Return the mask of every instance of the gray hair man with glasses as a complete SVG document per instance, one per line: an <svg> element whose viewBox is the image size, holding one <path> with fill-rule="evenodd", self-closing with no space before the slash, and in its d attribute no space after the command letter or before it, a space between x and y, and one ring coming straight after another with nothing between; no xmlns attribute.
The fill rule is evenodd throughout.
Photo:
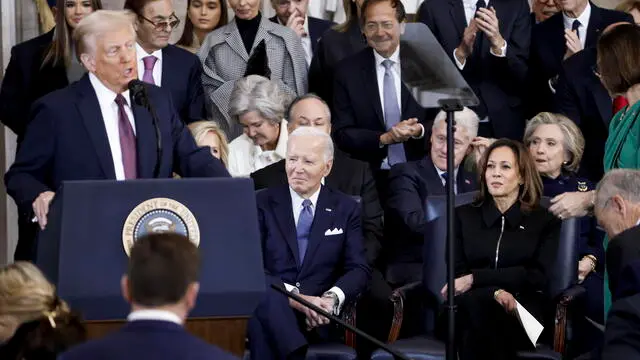
<svg viewBox="0 0 640 360"><path fill-rule="evenodd" d="M171 34L181 22L177 17L171 0L125 0L124 8L133 12L136 16L136 27L137 41L136 48L138 68L138 78L145 82L166 88L171 92L174 106L184 122L189 123L205 118L203 91L201 78L202 70L199 59L193 54L185 50L169 44Z"/></svg>

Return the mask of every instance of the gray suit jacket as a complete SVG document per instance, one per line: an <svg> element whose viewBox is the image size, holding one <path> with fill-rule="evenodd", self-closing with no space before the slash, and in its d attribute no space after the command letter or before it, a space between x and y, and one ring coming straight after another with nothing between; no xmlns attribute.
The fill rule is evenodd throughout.
<svg viewBox="0 0 640 360"><path fill-rule="evenodd" d="M203 73L202 77L206 103L209 115L218 122L230 141L242 134L242 127L230 119L229 112L229 100L236 81L244 76L250 54L246 50L234 18L230 23L214 31L207 36L200 49L198 55L203 65ZM293 31L288 28L272 22L263 15L251 51L264 39L265 41L269 66L271 72L271 80L278 81L285 91L295 96L299 96L305 94L307 90L307 69L304 52L300 39Z"/></svg>

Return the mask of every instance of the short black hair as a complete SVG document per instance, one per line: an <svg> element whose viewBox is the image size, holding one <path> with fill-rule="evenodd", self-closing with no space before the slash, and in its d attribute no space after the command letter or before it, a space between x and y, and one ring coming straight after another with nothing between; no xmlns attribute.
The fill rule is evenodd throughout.
<svg viewBox="0 0 640 360"><path fill-rule="evenodd" d="M330 115L331 115L331 111L326 101L325 101L319 96L313 93L308 93L303 95L302 95L295 98L289 105L286 110L285 115L285 119L288 121L292 120L291 119L291 112L295 105L304 100L309 99L314 99L319 101L325 105L328 110Z"/></svg>
<svg viewBox="0 0 640 360"><path fill-rule="evenodd" d="M131 250L128 268L129 293L133 303L148 307L156 307L178 303L185 295L190 284L197 281L200 264L200 257L197 247L185 236L175 233L152 233L137 240Z"/></svg>

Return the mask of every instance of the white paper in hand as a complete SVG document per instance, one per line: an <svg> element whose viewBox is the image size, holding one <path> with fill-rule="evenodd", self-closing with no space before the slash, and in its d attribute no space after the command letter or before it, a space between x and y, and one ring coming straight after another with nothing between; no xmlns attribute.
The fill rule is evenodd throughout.
<svg viewBox="0 0 640 360"><path fill-rule="evenodd" d="M520 303L516 301L517 307L516 314L527 335L532 343L535 348L538 339L542 332L544 328L542 324L523 307Z"/></svg>

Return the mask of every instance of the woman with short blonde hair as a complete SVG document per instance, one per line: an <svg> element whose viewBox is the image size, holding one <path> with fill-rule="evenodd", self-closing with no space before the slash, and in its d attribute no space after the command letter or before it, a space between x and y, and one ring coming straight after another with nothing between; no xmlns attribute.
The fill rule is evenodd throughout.
<svg viewBox="0 0 640 360"><path fill-rule="evenodd" d="M201 147L206 146L210 147L212 155L220 160L226 168L228 165L228 156L229 152L228 143L226 136L217 123L213 121L202 120L204 121L199 121L189 124L188 127L195 140L196 144Z"/></svg>
<svg viewBox="0 0 640 360"><path fill-rule="evenodd" d="M17 262L0 269L0 344L0 359L7 360L55 360L58 355L74 345L84 341L86 337L86 332L79 316L71 312L67 304L57 296L55 286L48 281L36 266L28 262Z"/></svg>

